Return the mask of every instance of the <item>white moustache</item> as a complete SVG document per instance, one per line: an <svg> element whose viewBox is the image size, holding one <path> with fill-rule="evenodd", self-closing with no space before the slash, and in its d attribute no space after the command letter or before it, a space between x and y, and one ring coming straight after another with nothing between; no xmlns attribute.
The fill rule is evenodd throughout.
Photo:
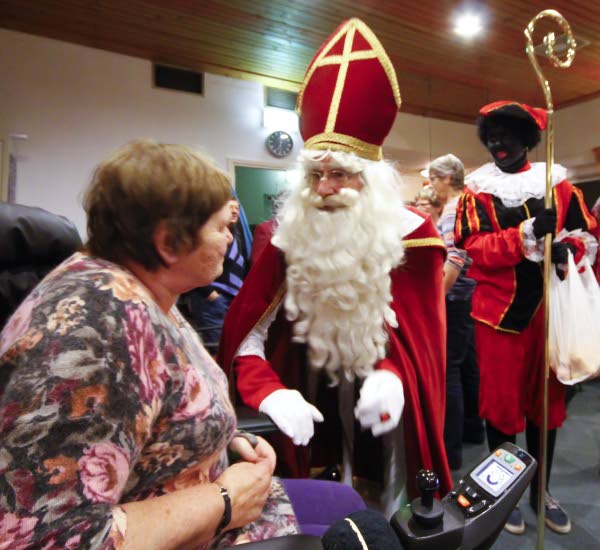
<svg viewBox="0 0 600 550"><path fill-rule="evenodd" d="M312 206L320 209L327 208L350 207L355 206L358 202L360 198L360 191L349 188L342 188L338 193L324 197L317 194L310 189L304 189L301 194L304 201Z"/></svg>

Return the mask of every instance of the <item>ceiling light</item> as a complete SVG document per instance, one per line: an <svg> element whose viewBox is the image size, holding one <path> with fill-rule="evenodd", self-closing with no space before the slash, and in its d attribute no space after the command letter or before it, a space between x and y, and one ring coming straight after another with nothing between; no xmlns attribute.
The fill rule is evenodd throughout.
<svg viewBox="0 0 600 550"><path fill-rule="evenodd" d="M471 38L480 33L483 27L480 16L472 13L468 13L460 16L456 19L454 30L456 33L465 38Z"/></svg>

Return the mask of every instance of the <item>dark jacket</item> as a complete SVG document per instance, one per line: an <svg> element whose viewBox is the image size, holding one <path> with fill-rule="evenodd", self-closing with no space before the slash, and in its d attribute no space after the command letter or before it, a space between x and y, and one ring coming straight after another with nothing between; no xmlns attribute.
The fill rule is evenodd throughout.
<svg viewBox="0 0 600 550"><path fill-rule="evenodd" d="M0 202L0 330L20 303L45 275L53 268L81 247L82 243L76 227L67 219L39 208Z"/></svg>

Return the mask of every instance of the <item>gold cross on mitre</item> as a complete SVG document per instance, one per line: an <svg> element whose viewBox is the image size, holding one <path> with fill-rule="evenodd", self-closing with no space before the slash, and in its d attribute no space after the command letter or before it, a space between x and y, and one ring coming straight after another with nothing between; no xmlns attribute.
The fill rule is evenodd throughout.
<svg viewBox="0 0 600 550"><path fill-rule="evenodd" d="M374 143L368 135L362 136L358 127L357 132L351 131L346 123L352 117L360 128L360 115L354 107L348 113L348 97L361 102L363 107L370 102L377 99L377 95L383 87L388 88L388 101L396 113L401 103L399 87L393 66L382 45L368 26L361 20L354 18L342 24L325 43L310 64L298 96L297 108L299 115L314 114L321 120L320 124L315 125L316 119L310 116L308 135L305 137L305 147L323 148L335 143L339 149L357 150L361 156L375 159L380 158L381 143ZM320 69L325 70L333 65L339 67L337 74L333 72L314 74ZM305 95L314 76L317 80L312 83L310 97ZM344 111L340 113L343 97L346 97ZM372 81L373 71L377 73L376 84ZM377 113L371 112L367 115L371 117ZM357 66L356 62L368 62ZM350 94L345 96L345 91ZM388 114L383 118L389 118Z"/></svg>

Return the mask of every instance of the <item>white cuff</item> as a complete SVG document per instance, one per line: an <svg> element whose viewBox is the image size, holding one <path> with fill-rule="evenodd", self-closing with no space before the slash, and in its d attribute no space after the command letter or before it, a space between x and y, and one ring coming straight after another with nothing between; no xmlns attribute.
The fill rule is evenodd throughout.
<svg viewBox="0 0 600 550"><path fill-rule="evenodd" d="M526 259L538 263L542 262L544 258L544 244L545 236L537 240L533 232L533 224L535 217L526 220L522 223L521 228L523 239L523 252Z"/></svg>
<svg viewBox="0 0 600 550"><path fill-rule="evenodd" d="M562 229L555 238L554 242L561 242L567 237L579 240L583 243L585 252L583 257L577 265L578 268L586 257L592 266L593 265L597 254L599 244L597 239L592 235L586 231L579 229L568 231L566 229Z"/></svg>
<svg viewBox="0 0 600 550"><path fill-rule="evenodd" d="M267 338L269 328L274 321L277 314L281 306L282 302L280 302L277 306L254 327L243 341L238 350L234 358L240 356L245 356L254 355L266 360L264 348L264 345Z"/></svg>

